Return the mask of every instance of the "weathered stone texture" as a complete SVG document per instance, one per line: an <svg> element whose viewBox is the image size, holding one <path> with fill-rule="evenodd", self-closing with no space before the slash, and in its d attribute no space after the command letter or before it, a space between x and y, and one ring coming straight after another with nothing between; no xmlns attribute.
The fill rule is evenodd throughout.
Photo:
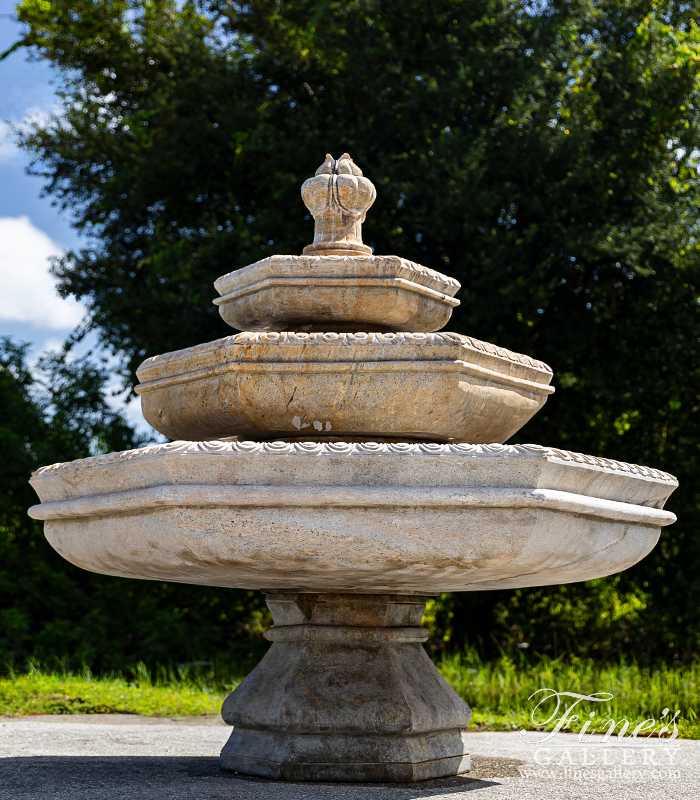
<svg viewBox="0 0 700 800"><path fill-rule="evenodd" d="M65 558L84 568L113 575L237 587L327 591L424 593L517 587L585 580L610 574L633 564L655 546L661 526L674 522L674 515L661 509L677 483L666 473L535 446L320 444L181 442L41 470L31 480L44 502L29 513L45 520L48 540Z"/></svg>
<svg viewBox="0 0 700 800"><path fill-rule="evenodd" d="M214 284L221 297L214 300L223 319L234 328L244 331L298 331L305 332L406 331L427 332L439 330L446 324L459 301L453 297L461 286L457 281L397 256L337 256L273 256L219 278Z"/></svg>
<svg viewBox="0 0 700 800"><path fill-rule="evenodd" d="M304 248L304 254L326 255L348 253L371 254L371 248L362 243L362 226L367 211L377 197L375 187L362 173L346 152L337 160L327 154L324 163L318 168L314 177L304 182L301 192L303 200L315 219L314 243Z"/></svg>
<svg viewBox="0 0 700 800"><path fill-rule="evenodd" d="M416 781L468 771L469 759L460 730L467 727L472 712L441 677L419 642L427 637L427 631L419 626L425 603L425 597L327 594L313 595L281 593L266 596L276 626L267 633L274 643L259 665L225 701L221 716L235 728L222 751L221 764L226 769L288 780L339 781ZM324 630L324 641L297 635L299 629ZM395 642L395 631L413 632L414 642Z"/></svg>
<svg viewBox="0 0 700 800"><path fill-rule="evenodd" d="M137 371L143 414L154 428L170 438L205 439L236 437L243 440L315 435L335 438L342 436L478 443L504 442L542 407L554 389L549 384L552 374L546 364L468 337L450 333L324 333L244 333L146 360Z"/></svg>

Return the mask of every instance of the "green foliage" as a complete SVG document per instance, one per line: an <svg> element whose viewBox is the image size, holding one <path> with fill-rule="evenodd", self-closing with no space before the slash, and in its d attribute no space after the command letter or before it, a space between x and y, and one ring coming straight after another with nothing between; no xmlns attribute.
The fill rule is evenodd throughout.
<svg viewBox="0 0 700 800"><path fill-rule="evenodd" d="M265 650L260 635L269 617L260 594L250 591L231 591L120 579L92 574L66 563L45 541L41 525L29 519L25 510L37 500L28 482L32 470L42 465L108 451L125 449L141 443L119 412L110 409L105 394L108 371L88 357L70 360L69 353L50 354L39 361L37 380L26 364L26 347L0 337L0 443L4 457L0 462L0 653L18 663L31 656L47 659L67 656L72 663L88 663L96 669L116 669L143 659L150 662L185 661L213 651L244 666L252 666Z"/></svg>
<svg viewBox="0 0 700 800"><path fill-rule="evenodd" d="M203 714L218 714L225 695L234 689L238 682L229 674L224 685L219 681L213 670L191 676L187 669L167 670L161 669L154 678L141 661L136 664L129 679L120 674L96 678L88 668L76 673L63 669L49 670L35 665L26 673L9 672L8 676L0 678L0 714L16 716L35 714L64 714L127 713L148 716L179 716Z"/></svg>
<svg viewBox="0 0 700 800"><path fill-rule="evenodd" d="M35 496L27 481L31 471L45 464L128 447L136 443L133 432L121 415L110 408L103 393L109 374L103 365L96 364L87 357L71 361L67 350L61 353L49 353L38 361L38 381L27 365L27 345L17 344L7 337L0 337L0 447L5 457L0 462L0 513L9 514L24 510L35 502Z"/></svg>
<svg viewBox="0 0 700 800"><path fill-rule="evenodd" d="M696 662L686 666L661 663L643 667L635 662L614 664L597 662L592 659L554 659L537 655L526 658L523 652L500 652L497 658L485 662L474 647L443 657L437 666L443 676L457 692L474 710L472 725L482 729L509 730L524 729L552 729L563 711L567 701L564 697L559 714L547 724L533 725L532 713L536 704L545 695L540 695L533 701L528 699L537 691L546 688L561 692L573 692L589 695L600 692L613 694L612 700L600 703L585 701L577 708L579 716L568 729L578 731L588 719L589 712L594 712L588 732L607 730L606 721L629 719L631 732L637 724L647 719L656 719L655 733L661 728L678 709L681 713L677 720L680 738L700 738L700 728L698 699L700 690L700 664ZM556 701L547 701L535 714L535 722L544 723L555 710ZM662 719L665 710L671 708L671 714ZM645 735L652 735L651 727Z"/></svg>
<svg viewBox="0 0 700 800"><path fill-rule="evenodd" d="M379 5L373 0L281 3L277 0L176 2L169 0L82 0L48 3L26 0L17 7L26 32L22 45L62 70L64 111L24 139L51 196L71 213L88 242L83 250L66 255L56 270L62 291L84 300L101 339L125 357L126 379L143 357L217 338L229 332L210 303L214 278L273 253L296 253L311 240L312 222L305 219L298 188L327 153L349 152L378 186L378 199L365 225L365 238L381 253L396 253L458 277L462 304L449 327L543 359L554 368L557 393L517 438L647 464L674 472L682 482L670 505L680 518L647 559L618 578L577 586L457 596L443 603L454 617L435 620L454 642L480 639L489 648L492 628L551 653L563 644L600 653L627 651L668 658L700 649L699 414L700 376L697 141L699 132L700 38L691 5L670 0L558 0L530 5L522 0L411 0Z"/></svg>
<svg viewBox="0 0 700 800"><path fill-rule="evenodd" d="M449 683L474 709L471 726L482 730L551 729L561 713L546 724L533 725L531 714L541 694L534 702L528 698L541 688L584 693L609 692L614 697L608 702L582 704L578 721L574 721L570 729L579 731L590 710L596 711L589 730L606 731L609 718L630 720L630 730L646 719L656 719L656 732L678 708L682 712L677 721L680 738L700 738L698 699L700 688L700 664L669 667L662 663L645 669L635 663L611 665L578 659L565 663L561 660L501 652L496 659L484 662L473 647L463 652L445 656L438 662L438 668ZM0 679L0 715L95 713L135 713L150 716L182 716L194 714L218 714L223 697L236 687L244 675L232 674L228 663L150 670L142 663L135 664L126 677L121 673L97 677L87 669L75 672L62 668L50 669L33 663L26 673L11 671ZM534 717L542 724L555 709L552 701L542 705ZM671 714L662 720L664 709L671 707Z"/></svg>

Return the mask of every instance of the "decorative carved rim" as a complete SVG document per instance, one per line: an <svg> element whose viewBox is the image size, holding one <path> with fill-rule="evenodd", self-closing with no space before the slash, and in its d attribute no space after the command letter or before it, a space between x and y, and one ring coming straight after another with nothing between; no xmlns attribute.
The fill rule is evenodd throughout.
<svg viewBox="0 0 700 800"><path fill-rule="evenodd" d="M483 444L442 444L422 442L401 443L293 442L268 442L177 441L165 444L160 444L46 466L32 473L32 480L52 475L107 466L125 461L171 455L213 455L255 457L277 456L312 457L381 457L389 455L412 457L438 456L443 457L458 456L476 458L505 458L522 457L551 459L659 481L677 486L678 482L674 476L660 470L619 461L530 444L517 445Z"/></svg>
<svg viewBox="0 0 700 800"><path fill-rule="evenodd" d="M244 332L193 347L152 357L143 362L137 372L139 376L156 367L162 367L168 363L198 357L214 350L239 345L318 347L328 346L335 347L375 346L398 347L402 345L417 346L455 345L466 347L517 363L544 373L548 376L552 375L552 369L544 363L527 356L458 333L412 333L408 332L390 333L355 333L251 332Z"/></svg>
<svg viewBox="0 0 700 800"><path fill-rule="evenodd" d="M214 284L221 295L244 287L255 280L255 273L264 272L266 267L273 267L278 264L290 267L301 274L308 271L309 276L329 277L323 274L323 267L330 268L335 266L348 267L358 264L370 262L378 267L392 267L407 272L415 282L428 286L453 297L461 287L460 283L455 279L412 261L396 256L346 255L308 255L304 256L284 255L274 255L219 277Z"/></svg>

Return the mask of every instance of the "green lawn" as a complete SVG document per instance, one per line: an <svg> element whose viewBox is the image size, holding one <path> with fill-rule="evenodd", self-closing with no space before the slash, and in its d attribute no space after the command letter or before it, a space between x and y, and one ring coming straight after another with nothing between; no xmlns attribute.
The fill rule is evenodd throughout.
<svg viewBox="0 0 700 800"><path fill-rule="evenodd" d="M631 732L637 724L647 719L659 720L666 708L671 709L664 722L680 708L681 714L676 720L680 737L700 739L700 664L669 666L662 664L649 668L633 664L602 665L588 660L577 659L566 663L561 659L536 658L531 660L503 656L495 661L484 662L471 650L462 655L445 656L438 666L444 677L473 709L472 726L486 730L552 729L553 723L534 726L531 714L542 693L534 700L527 700L537 690L545 688L587 695L606 692L614 697L605 703L581 701L576 710L581 718L570 726L570 730L580 730L584 721L590 720L588 731L604 731L603 723L612 718L618 721L629 719ZM547 720L556 704L552 699L535 714L537 722ZM595 717L589 718L589 712L595 712ZM563 703L575 702L564 698ZM561 716L562 706L555 719ZM663 722L655 726L657 732ZM643 735L652 732L650 727Z"/></svg>
<svg viewBox="0 0 700 800"><path fill-rule="evenodd" d="M681 738L700 738L700 664L644 668L635 664L603 665L581 660L565 663L561 660L513 658L504 655L496 661L483 662L472 650L460 655L444 657L438 667L446 679L474 710L472 726L486 730L514 730L535 727L530 716L534 705L528 698L538 689L547 688L584 694L610 692L614 699L604 703L581 702L580 721L571 725L576 731L592 710L596 712L589 730L602 728L606 719L629 720L631 729L646 718L660 719L665 708L670 708L670 716L679 708L678 726ZM0 679L0 715L91 713L130 713L151 716L182 716L198 714L219 714L222 699L239 682L239 678L226 678L222 666L176 670L160 669L153 675L139 664L130 675L95 677L88 671L73 673L67 670L50 670L34 666L25 672L10 672ZM543 707L537 718L541 723L550 715L553 705ZM551 728L553 723L537 726L545 729Z"/></svg>
<svg viewBox="0 0 700 800"><path fill-rule="evenodd" d="M0 715L68 714L75 713L129 713L150 716L181 716L205 714L218 714L225 694L233 689L239 681L233 681L227 686L207 675L191 678L186 671L162 671L153 678L142 665L138 665L129 679L122 676L95 677L88 671L73 673L64 670L52 671L34 668L25 673L13 673L0 679Z"/></svg>

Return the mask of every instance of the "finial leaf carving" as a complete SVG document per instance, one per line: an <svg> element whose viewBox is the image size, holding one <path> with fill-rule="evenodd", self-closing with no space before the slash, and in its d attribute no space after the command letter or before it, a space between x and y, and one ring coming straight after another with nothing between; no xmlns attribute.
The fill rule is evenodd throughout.
<svg viewBox="0 0 700 800"><path fill-rule="evenodd" d="M315 220L314 243L304 248L303 253L313 255L348 254L370 254L372 249L362 243L361 226L365 219L366 213L376 198L376 190L371 181L363 176L362 171L346 152L337 160L327 153L324 163L317 169L314 177L307 180L302 187L302 198Z"/></svg>

